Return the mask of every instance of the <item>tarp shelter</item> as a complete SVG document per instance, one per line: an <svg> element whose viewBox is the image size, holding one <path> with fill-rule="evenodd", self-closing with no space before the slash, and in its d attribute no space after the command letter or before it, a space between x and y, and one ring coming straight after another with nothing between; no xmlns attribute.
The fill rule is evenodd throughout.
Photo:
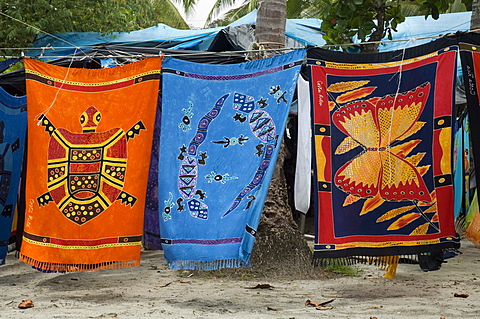
<svg viewBox="0 0 480 319"><path fill-rule="evenodd" d="M257 11L255 10L225 27L191 30L180 30L161 24L150 28L129 32L117 32L109 34L90 32L65 33L52 35L40 34L35 41L32 48L26 52L27 56L63 57L76 53L91 57L93 48L97 50L100 46L104 53L112 47L112 56L117 57L123 52L127 55L137 52L142 55L148 48L148 54L157 54L178 51L208 51L212 52L249 50L254 40L254 34ZM380 52L403 49L432 41L439 36L469 30L471 12L441 14L439 19L435 20L431 17L426 18L422 16L407 17L404 22L398 25L396 32L392 31L393 41L384 38L384 42L379 47ZM320 28L322 20L317 19L287 19L286 26L286 46L290 48L324 46L325 42L322 37L324 33ZM463 94L457 94L462 98L457 103L464 103ZM461 77L461 70L459 66L457 74Z"/></svg>
<svg viewBox="0 0 480 319"><path fill-rule="evenodd" d="M74 32L50 35L40 34L33 44L33 48L27 52L27 56L64 56L100 45L107 45L143 47L178 50L196 50L221 51L220 47L229 50L248 50L253 40L253 30L256 19L257 11L255 10L225 27L194 30L179 30L163 24L140 30L129 32L116 32L109 34L105 34L93 32ZM321 20L315 19L289 19L286 24L287 47L323 46L325 42L322 37L323 33L320 29ZM71 47L74 45L79 48Z"/></svg>
<svg viewBox="0 0 480 319"><path fill-rule="evenodd" d="M437 20L435 20L430 16L426 18L423 16L418 16L406 17L405 21L397 26L397 32L392 31L392 35L394 42L389 42L387 36L383 40L388 42L382 43L379 47L379 51L383 52L388 51L399 50L430 42L440 35L444 35L456 33L458 31L468 31L470 27L471 12L460 12L458 13L441 14ZM407 41L395 41L397 40L409 40Z"/></svg>

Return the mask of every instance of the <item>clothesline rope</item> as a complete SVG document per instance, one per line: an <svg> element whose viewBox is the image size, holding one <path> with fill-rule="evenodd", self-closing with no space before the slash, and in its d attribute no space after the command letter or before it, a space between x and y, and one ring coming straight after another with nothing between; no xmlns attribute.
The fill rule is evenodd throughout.
<svg viewBox="0 0 480 319"><path fill-rule="evenodd" d="M40 114L38 114L37 114L35 118L37 119L37 126L40 126L41 124L40 116L41 114L46 115L48 114L48 113L54 105L57 100L59 94L63 88L63 87L65 84L71 69L72 64L74 60L75 59L71 59L70 63L69 63L67 71L63 80L58 88L50 105ZM75 52L75 54L77 50L76 48Z"/></svg>
<svg viewBox="0 0 480 319"><path fill-rule="evenodd" d="M349 43L330 45L324 45L320 48L341 47L354 46L358 45L379 44L402 42L411 42L415 41L439 38L446 36L454 35L453 33L449 34L425 37L406 39L402 39L382 41L375 41L355 43ZM44 47L16 48L15 47L7 48L0 48L1 49L38 49L44 50L67 49L76 49L101 47L105 45L93 45L91 46L84 46L80 47L76 46L68 47L50 47L52 46ZM251 50L223 51L225 53L250 53L268 50L275 51L285 51L294 50L300 48L293 48L289 48L273 49ZM199 52L188 53L171 55L172 54L165 54L165 56L192 56L199 55L218 54L222 52L199 51ZM70 55L64 55L48 56L44 55L40 56L36 55L37 56L27 56L25 57L38 58L55 58L70 57ZM125 57L123 58L132 57L141 57L149 54L133 54L131 55L126 55L120 56L116 55L106 56L104 57ZM480 32L480 29L464 31L464 33ZM92 57L88 53L81 51L85 56L83 57ZM14 58L19 56L3 56L6 58ZM120 47L123 45L116 43L113 45ZM163 51L159 48L159 54Z"/></svg>

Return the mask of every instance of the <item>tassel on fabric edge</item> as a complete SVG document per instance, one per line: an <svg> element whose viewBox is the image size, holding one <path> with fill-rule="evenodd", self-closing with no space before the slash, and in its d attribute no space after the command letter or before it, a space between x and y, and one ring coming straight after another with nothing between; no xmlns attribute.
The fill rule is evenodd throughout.
<svg viewBox="0 0 480 319"><path fill-rule="evenodd" d="M313 263L315 267L321 267L346 266L350 266L356 264L369 264L374 265L385 271L390 263L411 264L418 264L418 255L395 255L393 256L354 256L339 258L322 258L314 259Z"/></svg>
<svg viewBox="0 0 480 319"><path fill-rule="evenodd" d="M373 256L350 256L352 257L336 258L324 258L315 260L315 266L321 266L327 269L332 267L347 266L359 263L374 265L383 270L385 270L384 278L391 279L396 278L396 270L401 256L381 256L377 257Z"/></svg>
<svg viewBox="0 0 480 319"><path fill-rule="evenodd" d="M357 263L357 257L345 257L343 258L322 258L314 259L313 263L315 267L321 267L326 268L330 267L343 266L349 266L353 265Z"/></svg>
<svg viewBox="0 0 480 319"><path fill-rule="evenodd" d="M250 264L238 259L223 259L225 260L202 261L177 261L167 262L171 270L215 270L225 268L243 268L250 267Z"/></svg>
<svg viewBox="0 0 480 319"><path fill-rule="evenodd" d="M461 215L457 217L454 222L455 232L458 234L464 234L466 230L468 225L467 224L466 216L462 215Z"/></svg>
<svg viewBox="0 0 480 319"><path fill-rule="evenodd" d="M48 273L53 272L60 272L89 271L94 271L112 269L128 268L135 267L140 265L140 260L122 261L117 261L105 262L94 264L70 264L54 263L44 262L38 261L30 257L24 255L20 253L18 259L30 265L35 269L39 271Z"/></svg>

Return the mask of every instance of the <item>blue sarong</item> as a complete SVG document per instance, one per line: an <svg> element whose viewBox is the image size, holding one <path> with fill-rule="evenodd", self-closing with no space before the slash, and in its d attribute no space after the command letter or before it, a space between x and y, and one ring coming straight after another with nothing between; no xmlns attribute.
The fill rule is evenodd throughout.
<svg viewBox="0 0 480 319"><path fill-rule="evenodd" d="M19 182L20 181L26 130L27 115L26 108L26 96L16 97L11 95L0 87L0 265L4 265L10 239L15 233L12 229L12 224L14 217L14 213L17 202ZM7 68L16 60L0 61L0 70Z"/></svg>
<svg viewBox="0 0 480 319"><path fill-rule="evenodd" d="M454 154L454 202L454 217L456 218L461 215L463 215L464 209L463 210L464 188L464 183L465 173L464 169L463 142L463 137L464 135L463 128L461 125L455 135Z"/></svg>
<svg viewBox="0 0 480 319"><path fill-rule="evenodd" d="M160 136L161 114L161 96L159 96L158 105L154 125L154 131L152 145L152 150L150 158L150 163L146 195L145 208L144 225L143 244L145 248L160 250L162 249L160 240L159 221L158 182L158 168L159 152Z"/></svg>
<svg viewBox="0 0 480 319"><path fill-rule="evenodd" d="M159 206L161 239L165 257L171 269L207 269L248 266L258 224L278 153L301 64L305 54L305 50L298 50L289 53L261 60L229 65L210 65L193 63L167 57L163 65L162 114L159 171Z"/></svg>

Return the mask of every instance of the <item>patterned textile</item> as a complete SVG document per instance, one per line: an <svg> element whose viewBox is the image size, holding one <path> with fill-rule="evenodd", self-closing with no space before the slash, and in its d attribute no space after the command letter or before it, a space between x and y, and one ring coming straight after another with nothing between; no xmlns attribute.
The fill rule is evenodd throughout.
<svg viewBox="0 0 480 319"><path fill-rule="evenodd" d="M161 220L160 229L165 257L172 269L211 269L244 266L248 264L265 198L274 168L301 64L305 54L303 49L271 58L232 65L205 65L167 58L164 63L159 179L159 196Z"/></svg>
<svg viewBox="0 0 480 319"><path fill-rule="evenodd" d="M143 244L145 248L161 250L161 246L159 224L159 213L158 190L158 173L160 137L161 113L161 97L160 95L155 119L152 149L150 159L150 169L149 169L145 208L144 231L144 239Z"/></svg>
<svg viewBox="0 0 480 319"><path fill-rule="evenodd" d="M478 209L478 202L477 203L471 205L472 212L473 218L466 229L465 233L465 237L476 246L480 248L480 213ZM474 199L478 201L478 197Z"/></svg>
<svg viewBox="0 0 480 319"><path fill-rule="evenodd" d="M479 97L480 89L480 83L478 79L480 75L480 53L478 52L478 46L480 43L480 34L468 34L462 35L460 46L460 54L467 101L468 121L473 125L467 125L470 135L471 142L473 155L473 167L475 167L476 174L478 182L480 163L480 126L475 124L480 122L480 101ZM470 204L474 207L468 210L466 221L467 223L471 222L467 230L467 238L476 244L478 244L480 237L478 233L480 222L480 218L475 212L478 207L478 196L475 196L471 203L465 203ZM465 161L465 165L469 165L469 157ZM469 176L465 181L465 185L468 185ZM464 139L469 137L465 134Z"/></svg>
<svg viewBox="0 0 480 319"><path fill-rule="evenodd" d="M452 113L454 97L454 74L458 47L443 47L441 41L402 51L374 54L348 54L316 49L309 51L309 60L313 105L317 219L314 253L316 258L330 258L360 256L389 256L413 254L455 246L456 242L453 219L452 152Z"/></svg>
<svg viewBox="0 0 480 319"><path fill-rule="evenodd" d="M17 97L11 95L5 91L0 86L0 265L4 264L6 255L8 251L8 245L13 242L13 239L16 234L16 227L12 225L18 197L18 191L21 174L27 124L26 100L25 96ZM8 61L9 66L13 61Z"/></svg>
<svg viewBox="0 0 480 319"><path fill-rule="evenodd" d="M465 226L468 227L476 215L478 210L479 210L478 195L478 193L477 188L474 192L474 194L472 200L472 204L470 205L465 217Z"/></svg>
<svg viewBox="0 0 480 319"><path fill-rule="evenodd" d="M471 169L470 165L470 128L468 114L463 120L463 162L464 184L464 212L467 212L471 203L470 197L471 193L470 180L471 182L470 169Z"/></svg>
<svg viewBox="0 0 480 319"><path fill-rule="evenodd" d="M464 133L463 128L459 122L460 126L455 134L454 145L453 164L454 162L454 217L456 218L461 215L463 215L464 187L465 178L464 169L464 158L463 154L464 148L464 140L463 142Z"/></svg>
<svg viewBox="0 0 480 319"><path fill-rule="evenodd" d="M105 69L72 69L55 66L29 59L25 60L29 115L28 120L28 155L26 199L27 207L20 259L43 271L80 271L139 266L146 187L156 106L158 97L161 57L154 57L122 66Z"/></svg>

